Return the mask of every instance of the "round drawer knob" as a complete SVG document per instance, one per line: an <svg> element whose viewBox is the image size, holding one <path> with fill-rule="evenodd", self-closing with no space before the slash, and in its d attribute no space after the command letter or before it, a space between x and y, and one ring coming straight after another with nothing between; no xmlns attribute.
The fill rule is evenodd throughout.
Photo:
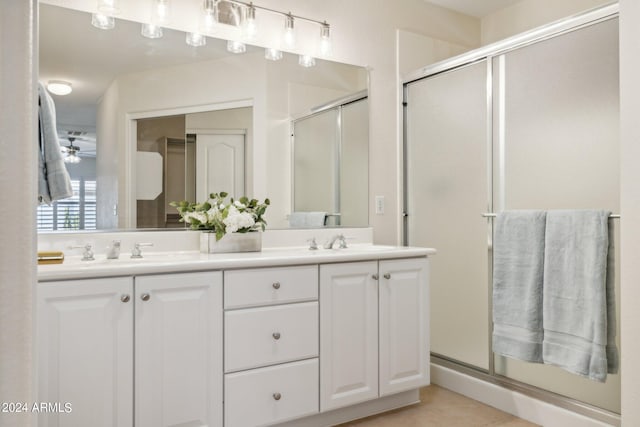
<svg viewBox="0 0 640 427"><path fill-rule="evenodd" d="M276 392L276 393L273 394L273 396L274 400L279 401L281 398L282 397L281 394Z"/></svg>
<svg viewBox="0 0 640 427"><path fill-rule="evenodd" d="M378 274L373 274L372 277L373 280L378 280L379 278Z"/></svg>
<svg viewBox="0 0 640 427"><path fill-rule="evenodd" d="M144 301L148 301L150 299L150 295L147 293L145 293L141 295L141 299Z"/></svg>
<svg viewBox="0 0 640 427"><path fill-rule="evenodd" d="M127 294L123 294L121 297L121 301L125 303L129 302L130 300L130 296Z"/></svg>
<svg viewBox="0 0 640 427"><path fill-rule="evenodd" d="M272 335L275 340L279 340L281 336L279 332L274 332Z"/></svg>
<svg viewBox="0 0 640 427"><path fill-rule="evenodd" d="M277 290L278 288L279 290L281 286L280 282L276 282L272 284L272 287Z"/></svg>
<svg viewBox="0 0 640 427"><path fill-rule="evenodd" d="M391 278L391 274L389 273L385 273L384 276L385 279L389 279Z"/></svg>

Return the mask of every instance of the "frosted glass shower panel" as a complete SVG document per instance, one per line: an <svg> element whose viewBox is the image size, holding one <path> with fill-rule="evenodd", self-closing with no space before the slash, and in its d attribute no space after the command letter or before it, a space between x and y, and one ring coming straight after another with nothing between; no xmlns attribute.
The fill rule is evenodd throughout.
<svg viewBox="0 0 640 427"><path fill-rule="evenodd" d="M434 353L488 370L488 231L487 222L479 215L490 207L488 191L487 92L487 65L486 60L411 83L406 86L406 172L407 245L433 247L438 249L437 262L432 263L431 300L438 303L431 306L431 349Z"/></svg>
<svg viewBox="0 0 640 427"><path fill-rule="evenodd" d="M494 106L494 135L502 135L495 149L495 177L496 211L503 209L606 209L619 213L619 161L618 20L610 19L508 53L494 59L494 100L499 100ZM610 375L605 385L590 381L551 366L530 364L495 355L496 373L615 412L620 412L620 375ZM619 283L616 283L616 292L619 301Z"/></svg>
<svg viewBox="0 0 640 427"><path fill-rule="evenodd" d="M337 173L338 163L338 109L333 109L294 122L295 143L294 148L294 211L320 211L339 212L338 191L337 187L339 178Z"/></svg>
<svg viewBox="0 0 640 427"><path fill-rule="evenodd" d="M341 214L340 225L345 226L361 226L368 223L368 192L369 173L368 165L369 161L368 150L369 141L368 98L345 105L341 108L341 149L340 172L340 200Z"/></svg>

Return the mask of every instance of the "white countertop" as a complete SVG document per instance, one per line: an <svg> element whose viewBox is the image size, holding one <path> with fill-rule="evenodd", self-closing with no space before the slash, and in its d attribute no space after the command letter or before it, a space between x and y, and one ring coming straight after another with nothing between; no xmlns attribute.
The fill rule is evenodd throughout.
<svg viewBox="0 0 640 427"><path fill-rule="evenodd" d="M39 282L103 277L128 276L189 271L222 270L242 268L264 267L374 260L429 256L436 253L435 249L427 248L357 244L345 249L326 249L310 250L306 247L267 248L259 252L217 254L207 254L196 251L166 252L149 252L141 259L131 259L129 253L121 253L120 259L107 259L102 255L96 255L95 261L82 261L80 256L66 257L63 264L38 265L38 278Z"/></svg>

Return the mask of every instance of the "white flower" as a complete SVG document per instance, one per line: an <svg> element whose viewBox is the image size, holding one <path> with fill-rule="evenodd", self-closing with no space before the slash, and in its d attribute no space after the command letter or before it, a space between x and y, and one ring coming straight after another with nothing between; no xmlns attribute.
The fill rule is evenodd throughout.
<svg viewBox="0 0 640 427"><path fill-rule="evenodd" d="M191 212L184 212L182 215L184 222L190 224L191 222Z"/></svg>
<svg viewBox="0 0 640 427"><path fill-rule="evenodd" d="M197 220L202 224L204 224L208 222L208 217L206 213L204 212L194 212L190 214L192 218Z"/></svg>
<svg viewBox="0 0 640 427"><path fill-rule="evenodd" d="M239 229L250 228L255 224L253 217L250 213L237 211L239 210L233 204L229 209L227 218L225 218L223 222L226 227L226 232L237 232Z"/></svg>
<svg viewBox="0 0 640 427"><path fill-rule="evenodd" d="M246 208L246 205L245 205L239 201L237 200L233 202L235 203L234 204L237 208L242 209Z"/></svg>

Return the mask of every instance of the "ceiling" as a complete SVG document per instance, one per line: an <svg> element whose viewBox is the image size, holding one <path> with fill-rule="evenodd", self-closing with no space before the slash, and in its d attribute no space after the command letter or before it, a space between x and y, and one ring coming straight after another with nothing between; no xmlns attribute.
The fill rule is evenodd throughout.
<svg viewBox="0 0 640 427"><path fill-rule="evenodd" d="M496 11L512 5L521 1L522 0L423 0L461 13L479 18L484 17Z"/></svg>

